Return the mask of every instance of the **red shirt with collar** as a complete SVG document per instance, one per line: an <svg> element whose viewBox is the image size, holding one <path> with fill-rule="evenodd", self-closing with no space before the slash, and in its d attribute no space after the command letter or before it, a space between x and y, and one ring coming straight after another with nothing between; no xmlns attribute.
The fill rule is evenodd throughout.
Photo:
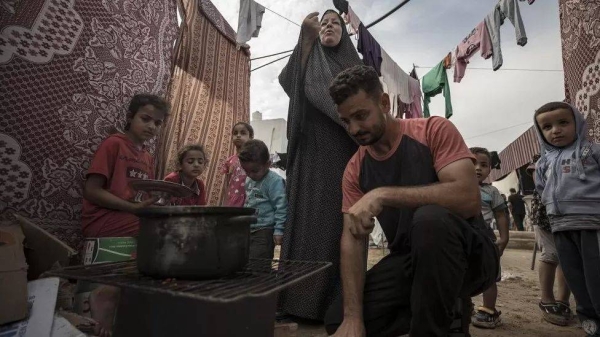
<svg viewBox="0 0 600 337"><path fill-rule="evenodd" d="M152 156L144 147L140 148L124 134L113 134L107 138L99 145L86 175L97 174L104 176L107 180L104 188L112 194L122 199L132 201L136 194L129 186L129 181L137 179L154 179L154 164ZM120 237L137 236L139 229L139 219L133 214L103 207L90 202L84 198L82 212L82 229L84 237Z"/></svg>
<svg viewBox="0 0 600 337"><path fill-rule="evenodd" d="M187 186L195 192L192 196L185 198L172 198L171 203L172 205L185 206L204 206L207 204L206 199L206 191L204 183L201 179L196 179L195 183L191 186ZM167 181L179 184L184 185L179 172L172 172L163 179Z"/></svg>

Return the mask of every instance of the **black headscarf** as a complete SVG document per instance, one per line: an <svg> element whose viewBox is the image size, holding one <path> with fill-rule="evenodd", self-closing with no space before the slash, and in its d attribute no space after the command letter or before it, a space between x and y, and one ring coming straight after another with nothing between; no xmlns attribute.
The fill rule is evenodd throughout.
<svg viewBox="0 0 600 337"><path fill-rule="evenodd" d="M296 133L302 130L303 118L303 99L307 100L316 108L341 126L343 126L338 116L336 106L328 93L329 86L335 76L345 69L362 63L358 54L352 43L342 18L335 10L327 10L321 19L328 13L335 13L339 17L342 30L342 35L337 47L326 47L321 44L319 39L315 40L303 74L301 65L302 45L302 32L288 63L279 76L279 82L290 98L290 102L288 114L288 137L290 148L294 147Z"/></svg>

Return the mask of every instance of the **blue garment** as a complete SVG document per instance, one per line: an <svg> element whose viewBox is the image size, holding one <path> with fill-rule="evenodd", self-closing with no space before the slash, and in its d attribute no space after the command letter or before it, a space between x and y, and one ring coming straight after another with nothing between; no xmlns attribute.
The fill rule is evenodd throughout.
<svg viewBox="0 0 600 337"><path fill-rule="evenodd" d="M534 116L534 121L541 149L541 156L536 165L536 188L551 219L553 232L567 230L576 230L596 228L600 229L600 220L595 225L589 221L575 220L584 215L593 216L600 219L600 145L590 142L586 138L586 123L584 117L575 107L570 106L575 118L576 130L576 139L574 143L562 148L557 148L546 142ZM560 227L555 229L555 224Z"/></svg>
<svg viewBox="0 0 600 337"><path fill-rule="evenodd" d="M261 181L255 181L248 177L245 182L246 198L244 207L255 208L257 211L258 222L251 225L251 230L256 230L266 228L274 228L274 235L283 235L284 225L287 218L287 200L286 195L285 182L283 178L273 171L269 170L269 172L265 175Z"/></svg>

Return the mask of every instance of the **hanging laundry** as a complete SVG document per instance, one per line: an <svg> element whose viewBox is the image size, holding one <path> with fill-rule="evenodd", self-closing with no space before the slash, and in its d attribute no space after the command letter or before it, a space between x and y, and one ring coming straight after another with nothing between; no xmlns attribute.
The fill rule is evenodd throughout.
<svg viewBox="0 0 600 337"><path fill-rule="evenodd" d="M392 111L397 111L398 109L396 97L399 97L400 101L406 104L412 103L412 98L409 87L409 82L410 76L399 67L383 49L381 49L381 55L382 59L381 64L381 76L386 85L388 90L387 92L391 99Z"/></svg>
<svg viewBox="0 0 600 337"><path fill-rule="evenodd" d="M454 68L454 82L460 83L464 75L468 63L471 56L475 54L477 50L481 49L481 56L485 59L492 57L492 44L484 21L476 26L468 36L464 38L460 44L456 48L456 62Z"/></svg>
<svg viewBox="0 0 600 337"><path fill-rule="evenodd" d="M421 86L419 81L415 78L409 77L409 85L410 93L412 97L412 102L409 104L408 109L405 113L406 118L423 118L423 113L421 105L422 99Z"/></svg>
<svg viewBox="0 0 600 337"><path fill-rule="evenodd" d="M431 98L442 92L445 98L445 117L450 118L453 114L450 93L450 89L446 71L443 60L440 63L425 75L422 79L422 85L424 100L423 98L424 114L423 112L424 117L430 117L429 105Z"/></svg>
<svg viewBox="0 0 600 337"><path fill-rule="evenodd" d="M414 64L413 63L413 68L409 75L413 78L418 80L418 76L416 72L416 68Z"/></svg>
<svg viewBox="0 0 600 337"><path fill-rule="evenodd" d="M240 0L240 6L238 26L236 41L239 45L244 45L253 37L258 37L261 26L262 18L265 11L265 7L252 0Z"/></svg>
<svg viewBox="0 0 600 337"><path fill-rule="evenodd" d="M363 55L363 63L368 66L371 66L375 69L379 76L381 76L381 62L382 64L381 48L378 43L362 23L360 23L359 28L359 38L357 46L357 50Z"/></svg>
<svg viewBox="0 0 600 337"><path fill-rule="evenodd" d="M453 57L451 52L449 52L447 56L443 59L444 66L446 69L450 69L453 63Z"/></svg>
<svg viewBox="0 0 600 337"><path fill-rule="evenodd" d="M348 13L349 11L349 5L348 1L344 0L333 0L334 7L340 11L340 13Z"/></svg>
<svg viewBox="0 0 600 337"><path fill-rule="evenodd" d="M488 14L484 20L492 42L493 60L493 70L496 71L502 66L503 60L501 50L500 28L506 18L508 18L514 26L518 45L521 46L525 46L527 42L527 37L520 12L519 5L517 0L500 0L492 12Z"/></svg>
<svg viewBox="0 0 600 337"><path fill-rule="evenodd" d="M359 31L359 27L361 23L360 19L358 17L355 13L350 5L348 5L348 11L346 17L347 23L349 24L349 28L348 31L352 34L356 35Z"/></svg>

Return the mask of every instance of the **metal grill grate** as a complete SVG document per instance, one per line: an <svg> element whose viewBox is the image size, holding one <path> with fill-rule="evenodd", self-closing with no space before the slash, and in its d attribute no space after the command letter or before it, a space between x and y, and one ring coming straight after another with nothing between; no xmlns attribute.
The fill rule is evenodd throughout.
<svg viewBox="0 0 600 337"><path fill-rule="evenodd" d="M227 277L211 280L194 280L156 279L145 276L138 272L136 261L97 264L93 265L71 267L49 271L44 275L81 280L133 289L146 292L159 292L213 302L226 302L235 301L245 297L256 297L265 296L277 292L317 273L332 265L328 262L315 262L276 260L250 259L249 263L244 270Z"/></svg>

